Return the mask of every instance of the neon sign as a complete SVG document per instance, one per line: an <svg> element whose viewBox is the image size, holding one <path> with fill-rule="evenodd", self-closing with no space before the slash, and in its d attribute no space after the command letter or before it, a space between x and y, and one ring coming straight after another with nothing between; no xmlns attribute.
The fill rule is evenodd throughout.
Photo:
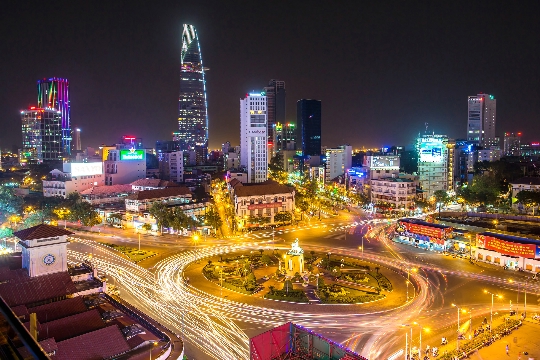
<svg viewBox="0 0 540 360"><path fill-rule="evenodd" d="M145 151L143 150L137 150L133 148L132 148L128 150L120 150L120 160L144 160L145 158Z"/></svg>

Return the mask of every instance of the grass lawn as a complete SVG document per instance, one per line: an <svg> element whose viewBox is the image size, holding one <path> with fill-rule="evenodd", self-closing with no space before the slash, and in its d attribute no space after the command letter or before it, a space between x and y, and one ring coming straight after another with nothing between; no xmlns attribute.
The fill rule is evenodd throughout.
<svg viewBox="0 0 540 360"><path fill-rule="evenodd" d="M152 251L140 250L140 251L136 248L125 246L107 243L101 242L101 244L111 247L127 256L130 260L134 262L138 262L142 260L151 256L155 255L156 253Z"/></svg>

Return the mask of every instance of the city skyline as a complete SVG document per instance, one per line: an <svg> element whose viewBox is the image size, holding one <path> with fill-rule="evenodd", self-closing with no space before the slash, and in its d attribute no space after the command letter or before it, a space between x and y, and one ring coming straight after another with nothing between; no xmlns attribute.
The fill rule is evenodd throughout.
<svg viewBox="0 0 540 360"><path fill-rule="evenodd" d="M392 7L345 4L337 8L320 6L307 9L300 3L288 6L286 11L266 5L250 9L254 16L244 17L238 6L208 2L188 8L177 5L126 7L110 3L103 8L77 4L53 9L40 4L30 8L13 3L4 14L2 25L4 46L14 49L2 60L3 78L13 86L3 88L0 106L3 116L0 147L20 146L19 110L35 104L32 86L39 78L58 77L70 79L71 119L81 128L85 146L115 142L118 137L128 132L144 139L146 146L153 146L156 140L169 140L175 130L174 120L178 112L177 99L182 23L193 24L204 40L205 65L212 69L207 78L209 115L210 148L217 148L224 142L239 143L237 100L246 92L262 90L271 78L287 82L287 121L295 122L295 101L304 98L320 99L326 104L322 116L323 145L332 146L347 143L357 146L410 145L428 121L430 131L456 138L466 138L467 96L482 93L493 94L499 103L497 107L497 135L502 138L505 132L523 132L523 141L539 140L540 124L537 120L540 105L535 103L540 87L533 81L538 73L536 53L532 45L539 26L533 19L539 4L526 4L520 7L497 7L474 12L475 4L469 4L466 11L457 4L433 7L398 6ZM41 25L32 19L57 18L61 20L39 39L35 35ZM278 28L260 24L272 18L281 18ZM16 21L22 14L30 21L24 31ZM21 58L16 54L36 51L41 55ZM329 63L322 53L332 54L333 64ZM60 49L58 43L69 44Z"/></svg>

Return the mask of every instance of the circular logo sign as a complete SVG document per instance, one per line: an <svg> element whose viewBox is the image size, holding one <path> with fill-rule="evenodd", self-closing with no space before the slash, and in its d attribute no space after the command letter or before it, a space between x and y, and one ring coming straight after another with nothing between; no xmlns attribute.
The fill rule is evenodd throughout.
<svg viewBox="0 0 540 360"><path fill-rule="evenodd" d="M55 258L52 254L48 254L43 257L43 263L46 265L51 265L55 262Z"/></svg>

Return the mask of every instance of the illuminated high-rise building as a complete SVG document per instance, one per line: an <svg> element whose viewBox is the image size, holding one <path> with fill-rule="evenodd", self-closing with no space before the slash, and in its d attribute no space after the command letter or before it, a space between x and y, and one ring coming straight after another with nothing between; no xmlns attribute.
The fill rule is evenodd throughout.
<svg viewBox="0 0 540 360"><path fill-rule="evenodd" d="M493 95L483 94L478 94L477 96L468 96L468 113L467 136L467 140L472 143L484 147L499 146L499 140L496 136L495 130L496 124L496 100Z"/></svg>
<svg viewBox="0 0 540 360"><path fill-rule="evenodd" d="M252 183L263 182L267 180L268 157L267 130L267 99L264 95L252 93L246 95L245 99L240 99L240 143L241 147L240 160L240 165L246 169L247 173L247 182Z"/></svg>
<svg viewBox="0 0 540 360"><path fill-rule="evenodd" d="M297 129L298 133L297 140L298 144L297 149L302 151L303 156L321 156L321 100L303 99L297 101Z"/></svg>
<svg viewBox="0 0 540 360"><path fill-rule="evenodd" d="M263 88L264 95L267 97L267 108L268 130L268 142L273 156L279 150L274 142L275 137L274 134L275 127L277 123L284 124L286 115L286 99L285 82L280 80L273 79L269 82L268 86Z"/></svg>
<svg viewBox="0 0 540 360"><path fill-rule="evenodd" d="M82 150L81 139L81 129L79 128L75 128L73 132L72 141L72 150L75 151L80 151Z"/></svg>
<svg viewBox="0 0 540 360"><path fill-rule="evenodd" d="M200 45L197 33L193 25L184 24L182 35L181 62L179 106L179 111L178 120L179 130L177 134L178 139L183 145L183 150L194 150L197 154L197 163L201 164L205 162L208 150L208 118L205 79L205 72L206 70L203 66Z"/></svg>
<svg viewBox="0 0 540 360"><path fill-rule="evenodd" d="M37 81L38 101L37 107L43 109L51 109L59 111L61 116L62 143L63 155L67 156L71 154L71 143L72 137L70 119L69 83L68 79L56 78L50 78Z"/></svg>
<svg viewBox="0 0 540 360"><path fill-rule="evenodd" d="M42 163L45 161L62 161L65 153L62 140L63 138L62 119L61 112L57 110L32 107L27 110L21 111L22 134L22 140L23 144L20 155L20 162L24 164L26 163L31 164Z"/></svg>

